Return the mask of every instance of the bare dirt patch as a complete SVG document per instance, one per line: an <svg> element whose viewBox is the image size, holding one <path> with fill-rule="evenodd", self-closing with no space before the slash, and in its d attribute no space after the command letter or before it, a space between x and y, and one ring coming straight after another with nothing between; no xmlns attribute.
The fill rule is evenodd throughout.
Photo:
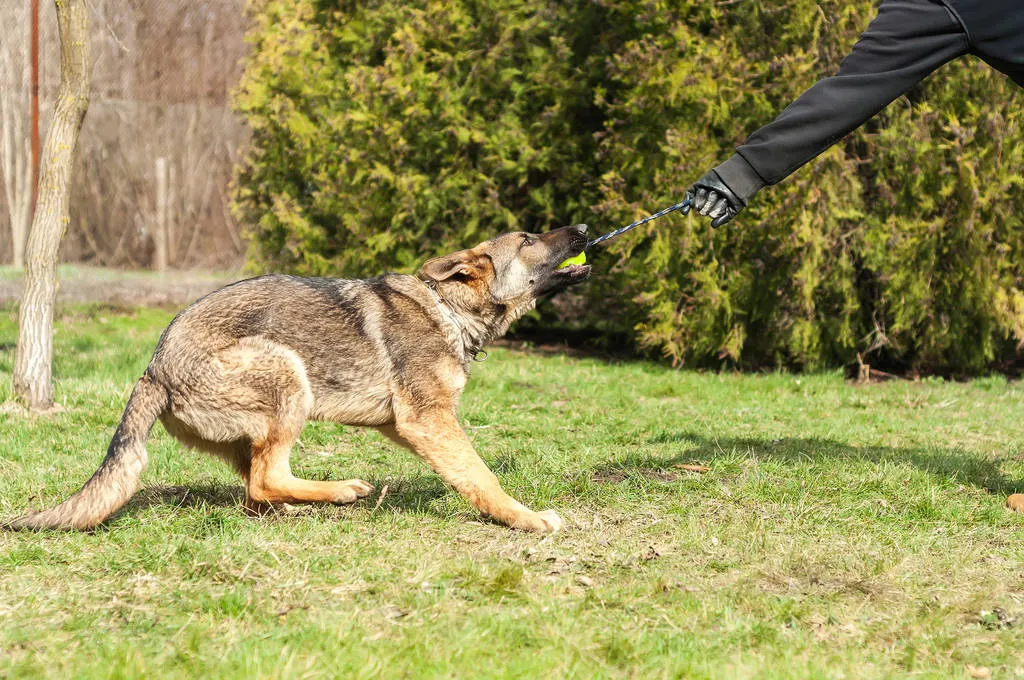
<svg viewBox="0 0 1024 680"><path fill-rule="evenodd" d="M710 469L705 466L696 464L678 464L671 466L678 472L647 467L639 467L628 469L604 469L594 472L590 479L595 483L608 484L619 484L627 480L632 475L638 475L653 481L670 482L675 481L691 473L703 474Z"/></svg>
<svg viewBox="0 0 1024 680"><path fill-rule="evenodd" d="M59 270L58 303L102 303L135 306L179 306L187 304L204 295L244 276L237 272L175 271L160 274L147 271L129 271L74 265L63 265ZM23 277L21 272L4 266L0 271L0 304L9 304L19 301L23 288Z"/></svg>
<svg viewBox="0 0 1024 680"><path fill-rule="evenodd" d="M629 479L631 473L624 470L606 470L593 473L591 478L593 482L604 484L619 484ZM655 481L670 482L679 479L681 475L672 472L664 471L648 468L638 468L631 472Z"/></svg>

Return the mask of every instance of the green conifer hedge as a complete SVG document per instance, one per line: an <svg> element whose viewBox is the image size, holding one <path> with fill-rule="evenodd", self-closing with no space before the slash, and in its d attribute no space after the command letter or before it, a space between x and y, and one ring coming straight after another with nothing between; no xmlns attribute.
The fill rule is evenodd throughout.
<svg viewBox="0 0 1024 680"><path fill-rule="evenodd" d="M253 268L317 275L364 276L387 270L411 271L427 257L510 230L538 231L582 221L599 234L680 200L687 185L717 163L819 77L832 73L874 14L877 3L865 0L661 1L380 0L369 2L310 0L253 0L252 53L235 102L254 132L249 153L236 179L236 213L251 231ZM743 367L822 367L852 362L856 354L917 370L967 375L1004 367L1019 356L1024 330L1024 96L1009 80L972 57L947 65L871 122L784 182L761 193L734 223L713 232L705 219L672 216L653 222L591 257L598 269L575 306L576 323L632 338L637 348L679 362L727 362Z"/></svg>

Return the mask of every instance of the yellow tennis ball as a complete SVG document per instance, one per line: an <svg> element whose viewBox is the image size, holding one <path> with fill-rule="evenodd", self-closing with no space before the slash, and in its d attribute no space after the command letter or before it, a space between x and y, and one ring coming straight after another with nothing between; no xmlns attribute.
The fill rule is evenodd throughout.
<svg viewBox="0 0 1024 680"><path fill-rule="evenodd" d="M585 252L580 252L578 255L568 259L563 262L559 265L559 268L563 268L572 265L581 265L585 264L586 260Z"/></svg>

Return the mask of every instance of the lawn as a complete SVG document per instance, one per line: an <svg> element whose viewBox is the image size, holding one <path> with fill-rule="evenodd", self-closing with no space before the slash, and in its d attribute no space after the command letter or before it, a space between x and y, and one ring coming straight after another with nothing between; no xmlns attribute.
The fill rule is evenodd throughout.
<svg viewBox="0 0 1024 680"><path fill-rule="evenodd" d="M1004 509L1006 495L1024 490L1024 387L996 376L967 383L932 381L850 385L838 373L818 375L699 373L656 365L495 348L486 362L475 365L460 415L471 439L511 494L535 509L557 508L567 527L554 536L529 535L486 522L416 459L372 432L329 424L308 425L292 461L298 474L314 478L365 478L379 489L365 501L349 507L308 506L259 520L242 514L240 481L218 461L183 450L156 425L143 489L121 514L93 534L0 534L0 678L665 677L728 678L1024 677L1024 516ZM61 311L56 339L58 414L28 419L8 403L0 414L0 519L60 501L96 469L129 393L171 311L78 305ZM0 311L0 403L9 401L17 317L8 307Z"/></svg>

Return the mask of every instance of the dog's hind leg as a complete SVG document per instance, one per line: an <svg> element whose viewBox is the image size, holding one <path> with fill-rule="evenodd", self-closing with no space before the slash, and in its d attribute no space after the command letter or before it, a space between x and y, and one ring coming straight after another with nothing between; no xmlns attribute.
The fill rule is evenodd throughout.
<svg viewBox="0 0 1024 680"><path fill-rule="evenodd" d="M535 512L524 506L505 492L497 478L480 458L458 422L452 409L436 408L424 411L413 408L402 408L401 404L396 404L396 424L378 428L382 433L420 456L450 485L485 515L516 529L543 532L556 532L562 527L562 521L554 510Z"/></svg>
<svg viewBox="0 0 1024 680"><path fill-rule="evenodd" d="M374 487L365 481L355 479L340 481L315 481L298 478L292 474L289 460L291 448L296 437L287 431L273 431L265 440L253 443L250 476L247 486L247 509L258 511L267 504L317 502L327 502L337 504L351 503L370 494Z"/></svg>
<svg viewBox="0 0 1024 680"><path fill-rule="evenodd" d="M297 478L292 474L289 460L292 447L301 432L313 402L313 397L302 361L293 351L276 343L258 338L244 338L235 345L218 353L205 369L201 383L172 399L171 416L191 433L182 441L227 458L245 480L246 509L259 514L274 504L312 502L350 503L369 494L374 488L362 480L330 481L311 481ZM226 455L236 450L238 455Z"/></svg>

